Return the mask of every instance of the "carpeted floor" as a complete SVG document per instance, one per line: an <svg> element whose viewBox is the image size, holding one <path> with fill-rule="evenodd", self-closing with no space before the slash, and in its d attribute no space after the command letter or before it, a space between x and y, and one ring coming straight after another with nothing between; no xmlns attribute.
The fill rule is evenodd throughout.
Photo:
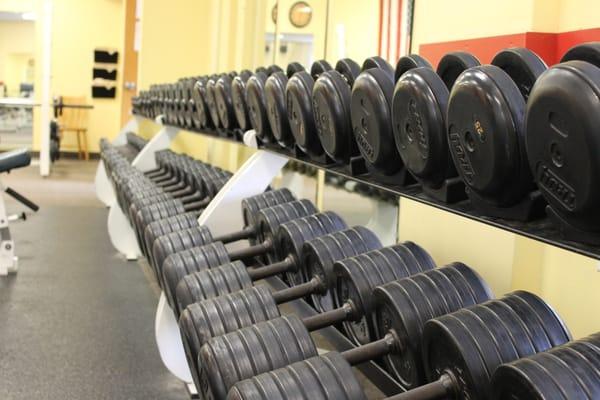
<svg viewBox="0 0 600 400"><path fill-rule="evenodd" d="M55 165L52 177L41 180L36 167L22 169L0 177L6 183L40 204L41 211L24 222L16 222L11 228L20 260L20 269L17 275L0 278L0 399L6 400L31 398L54 399L189 399L183 385L164 368L155 345L153 327L157 298L138 263L128 262L116 254L109 241L106 228L107 210L94 198L93 183L96 163L64 160ZM8 206L10 211L22 210L10 199Z"/></svg>

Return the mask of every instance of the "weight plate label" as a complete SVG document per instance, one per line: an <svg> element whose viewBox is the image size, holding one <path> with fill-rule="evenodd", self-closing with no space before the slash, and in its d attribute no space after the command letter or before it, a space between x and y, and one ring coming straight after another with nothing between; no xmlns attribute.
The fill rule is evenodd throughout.
<svg viewBox="0 0 600 400"><path fill-rule="evenodd" d="M564 207L570 211L574 211L576 204L576 195L574 189L572 188L555 174L555 173L546 166L541 163L537 170L537 179L540 186Z"/></svg>

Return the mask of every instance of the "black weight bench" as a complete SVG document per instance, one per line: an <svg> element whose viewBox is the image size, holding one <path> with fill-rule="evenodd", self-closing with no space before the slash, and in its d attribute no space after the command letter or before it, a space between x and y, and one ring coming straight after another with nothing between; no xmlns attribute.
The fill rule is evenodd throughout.
<svg viewBox="0 0 600 400"><path fill-rule="evenodd" d="M30 165L31 161L31 156L29 150L25 148L19 149L0 153L0 173L5 172L9 172L14 169L25 167Z"/></svg>
<svg viewBox="0 0 600 400"><path fill-rule="evenodd" d="M11 236L8 222L17 219L26 219L26 214L23 213L18 216L7 216L4 202L4 198L0 197L0 275L6 275L11 272L16 272L18 265L18 259L14 254L14 242ZM0 173L9 172L14 169L22 168L31 165L31 156L28 149L17 149L0 153ZM0 183L0 189L15 199L35 212L39 210L39 206L9 187L6 187Z"/></svg>

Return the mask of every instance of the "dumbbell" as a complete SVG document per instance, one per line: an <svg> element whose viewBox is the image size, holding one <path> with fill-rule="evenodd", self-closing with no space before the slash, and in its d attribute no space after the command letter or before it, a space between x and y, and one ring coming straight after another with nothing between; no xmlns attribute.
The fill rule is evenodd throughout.
<svg viewBox="0 0 600 400"><path fill-rule="evenodd" d="M317 355L316 347L305 324L297 316L289 315L256 324L253 326L210 339L200 350L198 363L201 386L208 394L209 398L224 399L228 390L237 382ZM421 293L426 302L419 305L423 309L435 299L442 299L438 306L432 310L425 310L431 315L452 312L459 308L488 300L490 296L489 290L480 277L464 264L452 264L445 267L415 274L395 282L418 282L433 298L429 299ZM411 343L400 333L390 329L381 339L342 353L344 358L352 365L379 358L389 354L401 355ZM409 316L423 311L408 307L397 312ZM410 320L407 324L423 324L421 319ZM260 342L272 344L266 347L252 345ZM443 287L435 286L438 281L445 283ZM231 371L231 367L237 365L236 371ZM249 346L245 348L239 346L244 343ZM316 315L312 320L320 318Z"/></svg>
<svg viewBox="0 0 600 400"><path fill-rule="evenodd" d="M446 129L446 115L449 93L459 75L467 69L480 65L479 60L471 54L464 52L451 52L442 57L435 72L429 66L410 69L398 79L394 91L392 103L392 123L394 140L405 167L422 185L423 189L429 194L442 201L451 202L464 199L464 184L456 185L452 188L447 182L461 182L450 154ZM443 186L446 182L445 192Z"/></svg>
<svg viewBox="0 0 600 400"><path fill-rule="evenodd" d="M246 82L252 74L252 72L247 70L243 70L234 76L228 75L222 75L217 81L215 87L215 100L218 112L221 127L228 130L232 130L241 126L238 123L234 107L233 90L233 81L237 79L240 82Z"/></svg>
<svg viewBox="0 0 600 400"><path fill-rule="evenodd" d="M181 314L189 305L200 301L245 289L251 287L253 281L284 273L289 269L287 260L294 260L294 265L300 265L302 258L302 247L305 242L320 236L344 230L348 228L343 219L333 212L328 211L300 218L281 224L272 240L276 246L273 258L274 263L264 268L259 266L250 269L242 262L227 263L217 266L208 268L202 268L198 271L185 276L180 280L176 287L176 298L177 308ZM299 266L294 273L299 274Z"/></svg>
<svg viewBox="0 0 600 400"><path fill-rule="evenodd" d="M143 246L143 236L144 230L151 222L155 221L192 211L200 211L209 204L212 199L227 182L231 174L219 174L219 175L207 178L202 180L203 187L195 197L200 199L187 203L185 203L178 199L171 199L145 206L140 208L133 214L132 221L140 246Z"/></svg>
<svg viewBox="0 0 600 400"><path fill-rule="evenodd" d="M356 78L360 73L361 69L359 65L351 59L346 58L338 61L333 70L323 72L314 83L312 94L312 99L316 131L325 153L334 160L343 165L349 165L351 158L358 155L358 148L352 134L352 127L350 113L351 90Z"/></svg>
<svg viewBox="0 0 600 400"><path fill-rule="evenodd" d="M246 198L241 201L241 210L244 223L244 229L239 233L243 234L244 231L250 235L248 238L252 245L256 242L251 234L257 230L256 219L256 215L261 209L270 207L275 205L287 203L296 200L292 192L285 188L282 189L272 190L253 196ZM198 218L199 216L197 212L191 212L178 215L150 223L144 230L144 243L147 249L151 249L156 239L164 235L174 232L198 226ZM152 265L152 252L147 252Z"/></svg>
<svg viewBox="0 0 600 400"><path fill-rule="evenodd" d="M394 147L389 145L394 141L393 135L391 110L394 87L394 76L400 77L403 73L413 68L422 67L430 67L429 62L417 55L409 55L399 58L395 71L388 63L380 63L377 68L370 68L364 69L355 81L352 91L351 100L351 116L353 133L361 155L369 168L387 176L394 175L403 169L402 161Z"/></svg>
<svg viewBox="0 0 600 400"><path fill-rule="evenodd" d="M499 52L489 65L473 67L462 73L456 81L450 93L447 116L449 145L455 166L465 184L472 204L486 215L518 220L528 220L538 216L541 207L527 207L525 202L531 202L533 206L537 204L531 193L536 189L529 167L525 142L525 127L524 122L526 103L530 90L537 79L546 69L546 65L535 53L525 48L511 48Z"/></svg>
<svg viewBox="0 0 600 400"><path fill-rule="evenodd" d="M242 249L231 251L227 251L222 243L216 242L200 247L196 247L170 255L163 263L162 268L163 288L170 305L178 315L176 292L177 285L182 278L194 272L216 267L229 262L239 260L246 260L252 257L268 257L275 262L259 269L255 274L269 274L269 276L279 273L288 272L289 276L298 273L298 263L290 255L284 259L276 255L280 250L279 245L272 236L274 232L270 227L276 226L277 216L272 208L259 211L259 225L265 228L260 230L264 235L261 243ZM336 220L331 224L331 216L324 214L319 214L313 218L302 218L289 221L290 229L295 236L291 243L299 248L302 244L295 241L323 231L327 233L331 230L336 231L340 229ZM298 234L296 227L305 230Z"/></svg>
<svg viewBox="0 0 600 400"><path fill-rule="evenodd" d="M412 399L427 399L448 398L452 399L473 398L492 398L492 389L490 383L492 373L499 365L562 345L571 339L570 333L558 315L543 300L531 293L523 291L517 291L505 295L502 299L494 300L428 321L423 329L423 359L429 383L425 385L394 397L393 400Z"/></svg>
<svg viewBox="0 0 600 400"><path fill-rule="evenodd" d="M596 333L585 338L572 342L499 366L495 371L492 378L492 384L493 400L544 400L548 399L563 400L591 400L600 398L600 333Z"/></svg>
<svg viewBox="0 0 600 400"><path fill-rule="evenodd" d="M259 243L252 246L262 248L272 241L273 234L281 224L292 220L314 214L318 211L310 200L303 199L280 204L260 210L257 218L257 222L252 228L244 229L214 238L207 226L200 225L180 231L173 232L158 238L154 241L152 249L153 259L159 281L164 284L161 280L162 276L163 266L168 257L183 251L199 247L216 242L223 244L250 237L254 238ZM242 255L246 249L236 251ZM176 303L170 305L175 309Z"/></svg>
<svg viewBox="0 0 600 400"><path fill-rule="evenodd" d="M271 143L275 140L269 124L265 95L265 85L268 77L284 70L274 65L267 69L263 68L257 70L253 76L249 78L246 84L246 101L248 116L251 127L255 130L257 139L263 143Z"/></svg>
<svg viewBox="0 0 600 400"><path fill-rule="evenodd" d="M208 76L201 76L195 81L192 92L192 97L196 106L196 117L198 120L200 128L207 129L212 129L215 125L211 118L210 112L207 105L206 98L207 98L206 87L208 80Z"/></svg>
<svg viewBox="0 0 600 400"><path fill-rule="evenodd" d="M600 93L600 45L597 41L576 46L565 53L560 63L552 67L538 79L529 98L526 117L526 142L530 168L543 195L549 204L546 211L558 228L561 234L572 240L595 245L600 244L600 215L596 206L600 198L600 192L597 185L600 166L596 151L600 147L597 131L600 122L597 99Z"/></svg>
<svg viewBox="0 0 600 400"><path fill-rule="evenodd" d="M281 274L285 274L291 285L297 285L306 281L302 268L310 263L318 266L314 269L320 269L328 272L336 260L354 255L381 247L381 244L372 232L363 227L356 227L338 232L339 225L319 226L323 224L323 215L316 218L291 221L279 229L287 231L276 236L277 241L272 240L265 240L262 244L236 252L227 253L222 246L214 244L195 249L203 251L198 255L203 258L192 262L183 260L181 256L175 255L167 259L163 266L167 297L175 303L179 299L173 299L177 285L184 276L193 272L221 265L232 260L247 258L251 255L260 255L270 252L278 253L280 261L264 266L255 268L252 273L254 279ZM324 235L320 232L332 229L335 231ZM219 260L214 260L213 253L221 256ZM320 235L312 239L313 231ZM291 245L291 248L281 248L281 245ZM289 236L283 242L279 242L284 236ZM304 244L306 236L311 240ZM322 276L323 281L330 276ZM178 254L190 257L183 252ZM322 296L329 296L324 291ZM311 257L307 262L305 257ZM324 217L329 220L329 215ZM300 255L302 259L296 257Z"/></svg>
<svg viewBox="0 0 600 400"><path fill-rule="evenodd" d="M489 389L491 371L505 359L514 359L523 354L529 355L550 347L555 343L564 343L569 336L557 315L538 297L526 292L513 292L499 299L468 307L427 321L423 329L423 355L429 379L436 381L388 398L386 400L491 399ZM286 398L295 393L300 394L294 399L326 399L330 393L342 393L336 399L366 399L351 371L350 365L385 354L387 346L397 346L398 337L392 334L385 337L379 347L349 350L355 355L348 357L347 353L332 353L293 364L279 370L263 374L239 383L231 391L228 399L247 400L277 398ZM313 366L322 373L306 375ZM294 382L288 380L290 373L299 378ZM554 341L550 340L546 332L552 332ZM330 379L337 376L343 376L344 380ZM298 389L303 387L316 389L304 391Z"/></svg>
<svg viewBox="0 0 600 400"><path fill-rule="evenodd" d="M190 165L186 171L181 171L181 176L178 182L167 187L157 188L148 187L148 189L142 189L137 191L132 187L131 194L127 200L129 207L128 211L130 215L134 215L141 208L164 201L174 199L178 199L184 204L200 201L206 198L206 193L213 180L218 180L231 175L205 165Z"/></svg>
<svg viewBox="0 0 600 400"><path fill-rule="evenodd" d="M311 67L310 73L305 71L301 71L293 75L287 83L285 92L287 116L295 144L302 152L313 158L318 158L324 155L324 151L318 136L315 125L315 118L313 110L312 93L315 80L323 73L332 69L331 65L324 60L314 61Z"/></svg>
<svg viewBox="0 0 600 400"><path fill-rule="evenodd" d="M276 72L270 75L265 82L264 87L264 96L268 122L272 134L275 140L281 147L293 149L294 143L294 139L291 131L287 114L285 91L289 79L295 74L306 70L303 66L295 61L287 65L286 72Z"/></svg>
<svg viewBox="0 0 600 400"><path fill-rule="evenodd" d="M261 285L207 300L191 305L180 317L180 328L188 361L195 377L195 383L199 384L196 363L199 349L210 339L257 323L280 316L277 305L303 297L317 291L327 290L325 282L319 277L314 277L307 283L291 288L272 293L266 285ZM411 242L406 242L336 262L334 268L342 270L340 280L356 289L338 308L303 320L307 330L312 331L346 321L358 321L365 315L370 314L372 306L371 293L374 287L391 280L402 278L434 267L433 261L423 249Z"/></svg>
<svg viewBox="0 0 600 400"><path fill-rule="evenodd" d="M136 214L133 223L140 245L143 245L143 234L144 230L151 222L167 218L175 215L182 214L192 211L200 211L209 204L212 199L227 182L230 177L224 176L205 181L207 184L203 199L192 203L184 204L177 199L174 199L144 207L139 209Z"/></svg>

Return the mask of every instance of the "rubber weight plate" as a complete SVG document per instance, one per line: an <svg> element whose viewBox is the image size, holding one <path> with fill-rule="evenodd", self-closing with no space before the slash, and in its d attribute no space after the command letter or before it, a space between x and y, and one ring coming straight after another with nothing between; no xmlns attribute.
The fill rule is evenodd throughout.
<svg viewBox="0 0 600 400"><path fill-rule="evenodd" d="M366 162L385 174L392 174L398 171L403 165L394 147L390 145L393 141L393 137L391 117L391 110L393 90L393 83L391 77L381 69L371 68L361 73L356 80L352 90L351 103L351 111L352 129L360 152Z"/></svg>
<svg viewBox="0 0 600 400"><path fill-rule="evenodd" d="M288 81L288 77L282 72L276 72L267 79L265 85L265 98L268 120L273 135L280 146L290 148L294 146L294 138L291 131L286 106L285 92Z"/></svg>
<svg viewBox="0 0 600 400"><path fill-rule="evenodd" d="M322 147L316 130L312 104L311 100L314 82L313 78L308 72L299 72L290 78L286 87L286 101L289 124L297 146L304 152L311 156L316 157L321 156L324 152Z"/></svg>
<svg viewBox="0 0 600 400"><path fill-rule="evenodd" d="M596 150L600 145L600 135L596 134L600 121L600 115L597 100L600 96L600 69L588 63L580 61L570 61L551 68L539 78L529 98L526 121L527 133L527 148L530 165L536 181L545 198L558 216L576 228L585 231L598 231L600 227L600 214L597 207L600 201L600 187L596 184L600 178L600 162Z"/></svg>
<svg viewBox="0 0 600 400"><path fill-rule="evenodd" d="M470 68L480 65L479 60L471 54L466 52L450 52L443 56L438 64L436 71L438 75L442 80L446 86L448 90L451 90L456 80L461 73Z"/></svg>
<svg viewBox="0 0 600 400"><path fill-rule="evenodd" d="M273 137L270 128L267 113L264 91L264 86L267 79L267 75L259 72L252 76L248 81L246 85L246 98L250 122L260 141L264 143L269 143L273 141Z"/></svg>
<svg viewBox="0 0 600 400"><path fill-rule="evenodd" d="M440 187L446 178L457 175L449 150L446 129L446 113L449 93L441 78L430 68L420 67L406 72L397 82L394 91L392 110L394 140L398 151L406 168L425 185L436 189Z"/></svg>
<svg viewBox="0 0 600 400"><path fill-rule="evenodd" d="M526 48L517 47L504 50L495 55L491 63L505 71L516 84L526 102L532 88L539 76L548 68L542 59L532 51Z"/></svg>
<svg viewBox="0 0 600 400"><path fill-rule="evenodd" d="M199 358L200 377L201 383L200 388L215 399L224 399L229 389L235 384L240 381L317 355L317 350L310 335L299 318L294 315L288 315L259 323L210 340L201 348Z"/></svg>
<svg viewBox="0 0 600 400"><path fill-rule="evenodd" d="M233 80L231 85L232 101L237 123L241 130L246 131L251 128L246 101L246 84L251 75L251 72L244 70L237 76Z"/></svg>
<svg viewBox="0 0 600 400"><path fill-rule="evenodd" d="M315 125L320 142L325 152L333 159L342 164L347 164L351 156L358 153L358 149L352 135L352 125L350 115L351 89L345 76L337 70L324 72L316 81L313 88L312 97Z"/></svg>
<svg viewBox="0 0 600 400"><path fill-rule="evenodd" d="M394 74L394 82L398 81L403 74L408 71L414 68L424 67L428 68L432 68L431 64L424 58L416 54L411 54L406 56L401 57L397 62Z"/></svg>
<svg viewBox="0 0 600 400"><path fill-rule="evenodd" d="M565 53L561 59L561 63L578 60L587 62L596 66L596 67L600 67L600 42L590 42L577 45L571 48Z"/></svg>
<svg viewBox="0 0 600 400"><path fill-rule="evenodd" d="M219 116L220 123L223 128L231 130L237 127L235 113L232 98L232 83L233 79L229 75L224 75L217 80L215 88L215 100Z"/></svg>
<svg viewBox="0 0 600 400"><path fill-rule="evenodd" d="M218 78L214 77L209 79L206 84L206 89L205 94L206 104L213 123L215 127L220 128L221 124L219 117L218 107L217 107L215 90L216 82Z"/></svg>
<svg viewBox="0 0 600 400"><path fill-rule="evenodd" d="M469 69L459 76L450 94L448 106L448 140L454 163L462 179L469 188L488 202L498 207L512 206L522 199L525 194L532 189L533 185L527 165L524 138L524 122L525 102L516 85L504 71L494 66L482 66Z"/></svg>

